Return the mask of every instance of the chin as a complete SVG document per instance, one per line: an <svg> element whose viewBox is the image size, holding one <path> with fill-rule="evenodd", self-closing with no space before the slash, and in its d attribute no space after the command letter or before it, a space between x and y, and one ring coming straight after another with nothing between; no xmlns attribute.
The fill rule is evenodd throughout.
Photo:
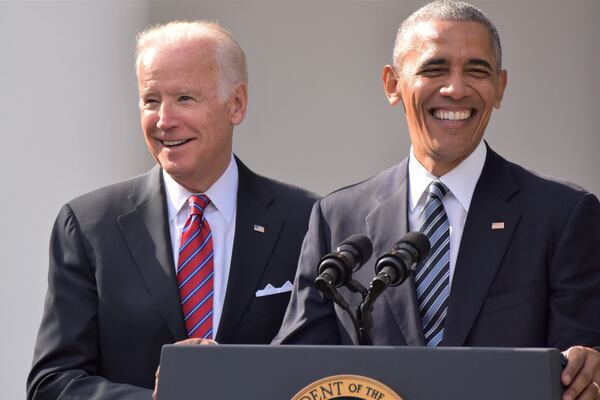
<svg viewBox="0 0 600 400"><path fill-rule="evenodd" d="M182 166L171 162L164 162L160 163L161 167L170 175L174 177L180 176L184 174L184 172Z"/></svg>

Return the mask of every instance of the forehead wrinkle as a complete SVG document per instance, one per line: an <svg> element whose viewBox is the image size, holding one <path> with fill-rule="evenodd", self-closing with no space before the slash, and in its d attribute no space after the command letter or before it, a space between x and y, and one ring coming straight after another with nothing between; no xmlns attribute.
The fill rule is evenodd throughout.
<svg viewBox="0 0 600 400"><path fill-rule="evenodd" d="M216 49L216 43L210 37L202 37L188 40L170 41L163 43L158 43L151 47L146 48L141 55L139 69L143 68L145 73L150 74L155 72L179 74L178 68L186 71L190 69L201 69L205 68L211 71L218 69L215 55Z"/></svg>
<svg viewBox="0 0 600 400"><path fill-rule="evenodd" d="M152 95L156 93L156 79L152 79L148 78L142 79L142 78L141 74L138 79L138 89L140 94L143 95Z"/></svg>
<svg viewBox="0 0 600 400"><path fill-rule="evenodd" d="M411 36L410 42L412 49L417 49L423 51L430 46L444 47L449 41L458 39L463 42L460 48L467 48L473 41L479 39L472 36L457 37L453 33L454 29L461 25L465 25L475 27L480 27L482 31L481 34L489 38L489 33L484 26L476 22L434 20L432 21L424 21L418 24ZM489 52L494 56L490 40ZM437 28L434 24L438 24Z"/></svg>
<svg viewBox="0 0 600 400"><path fill-rule="evenodd" d="M210 93L218 90L218 68L212 47L212 42L208 41L208 47L203 40L198 39L194 41L187 41L161 44L147 49L142 54L138 68L138 81L140 85L140 92L144 94L152 92L173 96L192 94L199 97L204 93Z"/></svg>

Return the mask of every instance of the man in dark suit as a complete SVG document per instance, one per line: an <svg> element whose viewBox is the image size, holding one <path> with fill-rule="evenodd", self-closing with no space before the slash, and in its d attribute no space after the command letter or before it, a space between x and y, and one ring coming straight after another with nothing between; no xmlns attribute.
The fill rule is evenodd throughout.
<svg viewBox="0 0 600 400"><path fill-rule="evenodd" d="M159 164L146 174L77 198L65 205L58 215L51 238L48 294L27 387L29 399L77 398L82 399L150 399L162 345L192 338L212 339L224 343L270 343L279 328L288 301L301 243L315 197L306 191L254 174L232 154L232 129L244 119L247 102L247 81L244 54L230 34L215 24L177 22L153 28L139 35L136 64L140 95L141 121L148 147ZM204 279L185 294L205 293L194 309L182 311L185 285L204 271L209 271ZM194 219L203 238L195 254L206 255L201 259L180 255L181 248L196 240L191 235ZM198 219L194 209L198 198L207 199ZM205 304L210 304L200 321L190 325ZM191 264L196 269L185 276L191 280L179 279Z"/></svg>
<svg viewBox="0 0 600 400"><path fill-rule="evenodd" d="M273 343L294 344L357 344L353 323L343 310L320 294L314 286L319 259L352 234L361 233L373 240L373 255L353 277L369 288L377 257L387 252L407 231L422 230L433 245L429 256L402 285L391 287L374 303L371 338L374 345L549 347L561 348L569 360L561 378L567 387L564 400L599 398L600 356L591 346L600 344L600 205L597 198L579 187L540 177L500 157L481 140L493 109L500 107L508 76L501 66L501 48L496 28L480 10L462 2L440 1L424 6L402 23L397 36L392 65L385 66L382 79L390 105L403 104L412 144L408 159L370 179L331 194L315 204L300 257L294 291L280 332ZM338 290L355 311L362 297L342 287Z"/></svg>

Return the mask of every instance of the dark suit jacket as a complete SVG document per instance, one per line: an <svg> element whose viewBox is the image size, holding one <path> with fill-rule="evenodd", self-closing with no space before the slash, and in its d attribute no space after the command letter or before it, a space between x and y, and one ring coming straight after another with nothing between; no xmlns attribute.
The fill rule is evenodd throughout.
<svg viewBox="0 0 600 400"><path fill-rule="evenodd" d="M52 234L50 249L49 283L44 312L27 386L29 399L150 399L162 345L187 338L176 284L161 169L156 167L145 175L82 196L65 205L58 215ZM238 161L239 183L235 237L226 297L216 340L222 343L268 344L278 331L290 293L256 297L255 292L270 283L276 287L293 280L302 239L307 229L309 213L316 198L306 191L256 175ZM264 233L255 232L253 224L264 226Z"/></svg>
<svg viewBox="0 0 600 400"><path fill-rule="evenodd" d="M595 196L578 188L539 177L507 161L488 149L485 165L475 189L464 229L451 288L443 345L450 346L549 347L564 349L576 344L592 346L600 343L600 204ZM313 286L319 259L352 233L366 234L374 243L373 257L354 276L367 288L374 275L374 265L377 257L391 250L392 245L407 232L407 160L368 180L333 193L315 204L300 258L294 291L281 329L274 343L349 344L357 342L351 321L341 310L319 294ZM425 345L412 277L400 285L389 288L374 304L372 338L375 345ZM341 292L355 311L361 297L343 288ZM491 230L492 222L504 222L504 229Z"/></svg>

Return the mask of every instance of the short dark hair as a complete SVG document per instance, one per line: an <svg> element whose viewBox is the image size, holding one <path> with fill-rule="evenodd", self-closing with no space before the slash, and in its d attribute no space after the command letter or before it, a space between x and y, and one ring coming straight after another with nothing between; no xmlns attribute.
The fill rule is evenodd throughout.
<svg viewBox="0 0 600 400"><path fill-rule="evenodd" d="M479 9L470 4L462 1L448 0L439 0L429 3L416 11L403 21L398 30L393 53L393 64L397 65L401 56L406 52L414 26L420 22L437 20L446 21L459 21L476 22L481 24L489 30L491 42L496 58L498 71L500 71L502 66L502 52L500 40L498 32L496 28L489 18Z"/></svg>

